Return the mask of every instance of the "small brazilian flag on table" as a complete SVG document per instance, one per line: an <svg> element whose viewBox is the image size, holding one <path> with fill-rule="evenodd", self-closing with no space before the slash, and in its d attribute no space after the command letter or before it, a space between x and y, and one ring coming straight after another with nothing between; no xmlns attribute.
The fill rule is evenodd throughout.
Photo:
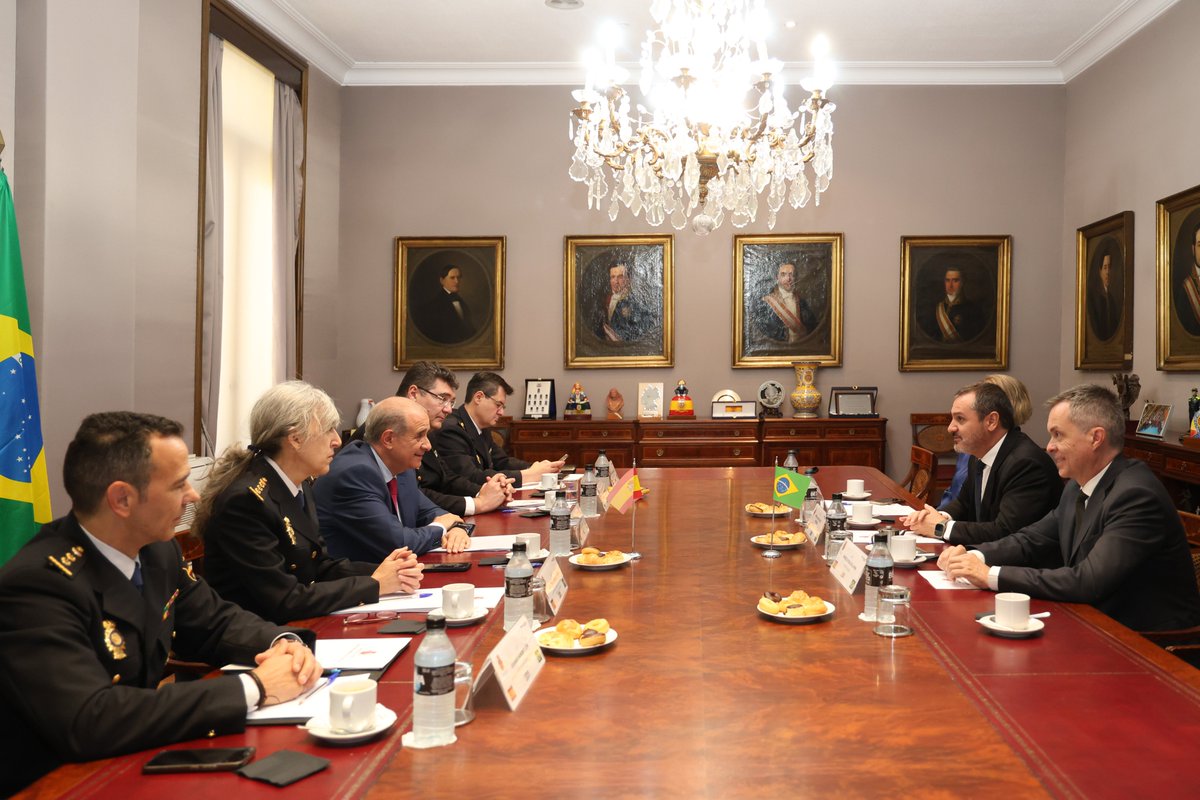
<svg viewBox="0 0 1200 800"><path fill-rule="evenodd" d="M773 495L775 503L782 503L801 510L810 480L809 477L781 467L776 467L775 474Z"/></svg>
<svg viewBox="0 0 1200 800"><path fill-rule="evenodd" d="M33 347L13 201L7 177L0 169L0 565L6 563L37 531L42 524L52 519L48 479L41 431Z"/></svg>

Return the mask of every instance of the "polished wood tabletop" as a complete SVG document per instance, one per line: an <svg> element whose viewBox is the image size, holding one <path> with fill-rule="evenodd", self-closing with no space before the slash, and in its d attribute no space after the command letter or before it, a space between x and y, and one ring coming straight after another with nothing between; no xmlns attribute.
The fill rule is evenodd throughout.
<svg viewBox="0 0 1200 800"><path fill-rule="evenodd" d="M620 637L606 650L580 658L550 658L518 710L484 703L453 746L423 751L402 749L398 740L411 721L412 646L382 676L379 700L397 711L401 722L377 741L349 748L325 748L294 727L276 726L210 740L214 747L253 743L261 756L285 747L331 758L331 767L292 788L309 796L517 797L535 790L571 797L763 797L774 796L1069 797L1192 796L1195 741L1200 741L1200 673L1087 606L1033 601L1032 611L1052 611L1043 635L1022 641L991 637L974 619L994 607L994 594L980 590L935 591L913 570L896 570L895 582L912 587L914 636L885 640L859 619L864 590L850 596L834 582L817 549L807 545L771 561L748 538L771 530L772 520L747 516L745 503L770 500L772 470L768 468L639 469L649 494L624 516L613 511L592 522L592 544L640 552L643 558L612 572L583 572L564 565L571 588L559 618L607 618ZM141 777L138 773L149 752L62 768L31 787L26 796L149 797L177 791L189 798L274 795L275 789L230 775ZM829 622L798 626L774 624L756 615L756 599L767 589L818 594L838 608ZM822 467L815 476L826 495L860 477L876 498L905 495L891 480L870 468ZM478 665L502 634L499 609L478 626L452 631L459 654ZM480 517L476 534L547 530L547 520L494 513ZM501 570L475 566L469 572L429 575L427 586L465 579L481 586L501 584ZM343 627L335 617L312 621L320 636L369 635L376 626ZM774 526L793 530L793 521L781 519ZM444 558L478 561L476 554Z"/></svg>

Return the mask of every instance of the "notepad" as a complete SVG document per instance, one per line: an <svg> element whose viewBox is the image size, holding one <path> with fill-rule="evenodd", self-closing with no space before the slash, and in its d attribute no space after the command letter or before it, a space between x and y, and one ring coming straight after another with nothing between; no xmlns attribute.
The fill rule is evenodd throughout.
<svg viewBox="0 0 1200 800"><path fill-rule="evenodd" d="M414 612L425 612L442 608L442 595L440 587L421 591L414 595L395 595L385 596L377 603L361 605L338 610L335 614L369 613L379 611ZM504 587L475 587L475 604L490 609L498 605L504 593Z"/></svg>
<svg viewBox="0 0 1200 800"><path fill-rule="evenodd" d="M407 646L411 642L411 638L389 638L378 638L318 639L314 654L317 661L324 670L352 670L372 672L385 670ZM222 672L239 672L254 669L252 665L228 664L221 668Z"/></svg>
<svg viewBox="0 0 1200 800"><path fill-rule="evenodd" d="M510 551L516 539L515 535L473 536L465 552L494 551ZM440 547L429 551L434 553L447 552L445 548Z"/></svg>

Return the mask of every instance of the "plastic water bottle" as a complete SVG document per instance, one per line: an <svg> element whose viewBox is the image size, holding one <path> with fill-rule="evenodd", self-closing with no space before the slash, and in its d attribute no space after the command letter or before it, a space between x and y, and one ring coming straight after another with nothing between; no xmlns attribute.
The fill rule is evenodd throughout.
<svg viewBox="0 0 1200 800"><path fill-rule="evenodd" d="M887 533L879 532L874 534L872 547L867 560L865 583L865 598L863 618L869 621L875 621L880 588L892 584L893 562L887 544Z"/></svg>
<svg viewBox="0 0 1200 800"><path fill-rule="evenodd" d="M611 480L610 475L611 465L604 449L600 449L597 457L595 461L595 474L597 485L597 494L601 494L609 489L611 485Z"/></svg>
<svg viewBox="0 0 1200 800"><path fill-rule="evenodd" d="M796 451L793 449L789 449L783 464L784 468L795 471L799 469L799 463L796 456Z"/></svg>
<svg viewBox="0 0 1200 800"><path fill-rule="evenodd" d="M585 474L581 482L580 505L583 516L589 518L599 517L598 498L599 484L591 466L585 468Z"/></svg>
<svg viewBox="0 0 1200 800"><path fill-rule="evenodd" d="M849 536L847 529L847 516L841 493L833 493L831 500L831 505L826 517L826 544L824 554L825 562L832 562L841 548L843 543Z"/></svg>
<svg viewBox="0 0 1200 800"><path fill-rule="evenodd" d="M437 746L451 743L455 736L455 667L456 651L445 630L445 616L439 611L431 611L427 616L426 633L414 656L413 737L417 746Z"/></svg>
<svg viewBox="0 0 1200 800"><path fill-rule="evenodd" d="M508 631L515 626L521 617L527 617L533 625L533 598L530 583L533 573L533 569L526 555L526 548L524 542L514 542L512 556L505 568L504 630Z"/></svg>
<svg viewBox="0 0 1200 800"><path fill-rule="evenodd" d="M564 496L560 494L556 498L551 510L551 520L549 536L549 546L550 556L570 555L571 535L571 512ZM591 502L595 503L594 495Z"/></svg>

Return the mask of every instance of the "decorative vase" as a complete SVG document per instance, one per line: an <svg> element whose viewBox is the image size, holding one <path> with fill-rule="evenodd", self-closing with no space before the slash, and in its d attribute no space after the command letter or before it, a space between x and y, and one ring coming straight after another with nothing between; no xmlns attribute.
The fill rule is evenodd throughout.
<svg viewBox="0 0 1200 800"><path fill-rule="evenodd" d="M815 362L793 362L797 385L790 395L790 401L795 411L794 418L817 418L821 400L821 394L814 386L815 371L819 365Z"/></svg>

